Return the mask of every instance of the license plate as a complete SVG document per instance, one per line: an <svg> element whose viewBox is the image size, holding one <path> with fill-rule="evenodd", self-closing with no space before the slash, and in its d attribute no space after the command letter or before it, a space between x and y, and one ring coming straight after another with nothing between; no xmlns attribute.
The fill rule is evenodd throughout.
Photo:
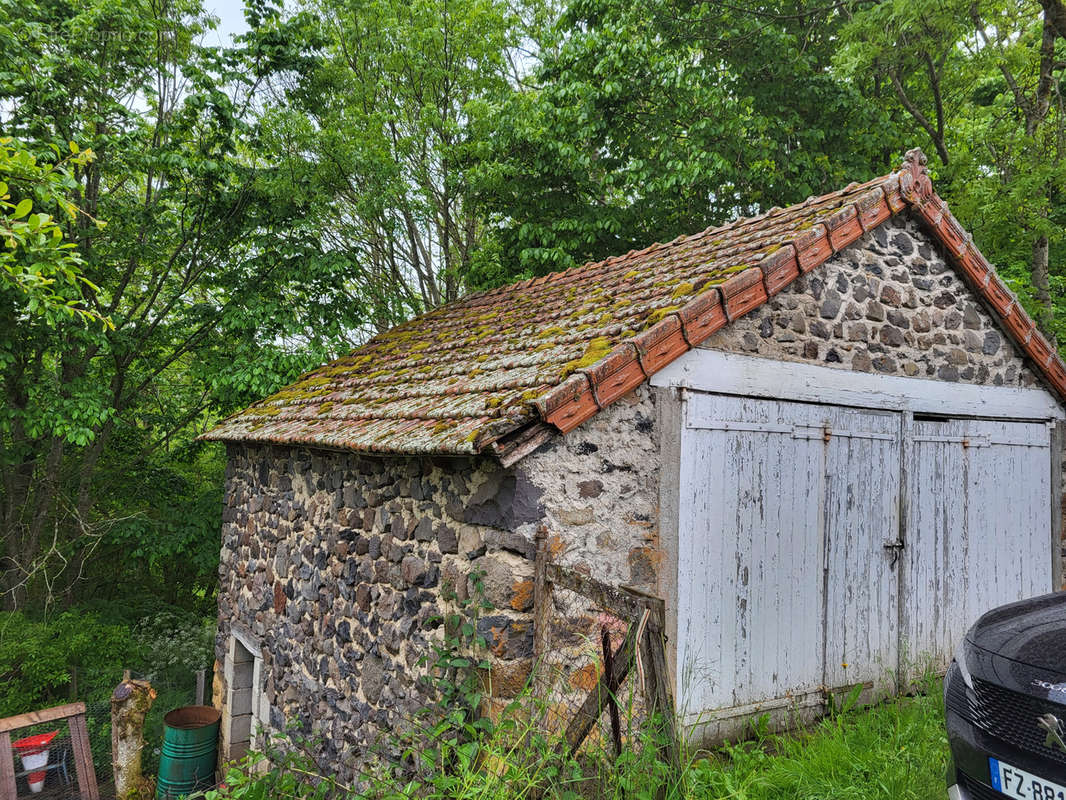
<svg viewBox="0 0 1066 800"><path fill-rule="evenodd" d="M1066 800L1066 787L1049 781L1033 774L990 757L989 759L991 784L993 788L1012 798L1023 798L1027 800Z"/></svg>

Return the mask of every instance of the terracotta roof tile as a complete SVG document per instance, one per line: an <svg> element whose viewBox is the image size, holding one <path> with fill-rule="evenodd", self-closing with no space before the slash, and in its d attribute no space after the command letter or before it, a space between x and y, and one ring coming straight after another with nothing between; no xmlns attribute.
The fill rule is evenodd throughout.
<svg viewBox="0 0 1066 800"><path fill-rule="evenodd" d="M1066 391L1066 368L933 190L920 151L910 151L902 171L760 215L597 262L469 296L386 331L347 356L304 375L294 384L226 420L203 437L215 440L276 442L372 452L467 454L479 452L508 433L538 420L566 433L724 325L761 304L797 278L910 204L954 257L958 268L984 297L1061 397Z"/></svg>

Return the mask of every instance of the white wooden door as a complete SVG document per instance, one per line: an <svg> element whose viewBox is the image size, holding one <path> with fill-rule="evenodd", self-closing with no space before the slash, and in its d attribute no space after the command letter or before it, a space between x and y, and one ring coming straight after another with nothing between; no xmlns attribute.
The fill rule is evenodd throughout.
<svg viewBox="0 0 1066 800"><path fill-rule="evenodd" d="M909 460L907 483L908 522L905 535L902 619L903 651L900 670L905 678L918 678L925 669L945 670L961 636L983 612L1002 604L1052 590L1052 565L1049 556L1051 520L1050 431L1046 423L959 419L915 419L909 438L913 456Z"/></svg>
<svg viewBox="0 0 1066 800"><path fill-rule="evenodd" d="M834 408L829 419L827 447L826 530L825 592L826 598L826 645L824 685L830 689L862 683L875 688L895 687L898 658L898 568L892 550L886 550L886 544L897 540L900 530L900 481L902 416L898 413Z"/></svg>
<svg viewBox="0 0 1066 800"><path fill-rule="evenodd" d="M682 435L679 543L677 685L688 711L749 706L857 682L881 680L884 664L895 666L898 643L896 578L883 544L899 535L900 413L703 394L691 394L686 404L686 429Z"/></svg>

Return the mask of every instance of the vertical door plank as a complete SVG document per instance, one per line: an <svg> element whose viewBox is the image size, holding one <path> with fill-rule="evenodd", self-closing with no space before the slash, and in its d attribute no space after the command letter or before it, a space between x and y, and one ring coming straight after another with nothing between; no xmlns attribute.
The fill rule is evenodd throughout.
<svg viewBox="0 0 1066 800"><path fill-rule="evenodd" d="M898 654L898 600L897 571L892 564L891 553L884 548L885 541L894 541L899 532L900 456L902 420L899 413L834 408L827 445L827 575L825 685L831 689L862 683L877 689L895 689Z"/></svg>
<svg viewBox="0 0 1066 800"><path fill-rule="evenodd" d="M682 437L678 586L678 643L677 684L683 699L679 705L693 718L708 710L733 708L817 690L822 683L822 598L821 499L824 481L823 443L820 433L826 411L818 406L752 399L693 394L687 400L686 417L709 421L704 427L687 427ZM814 435L793 436L793 429L818 428Z"/></svg>

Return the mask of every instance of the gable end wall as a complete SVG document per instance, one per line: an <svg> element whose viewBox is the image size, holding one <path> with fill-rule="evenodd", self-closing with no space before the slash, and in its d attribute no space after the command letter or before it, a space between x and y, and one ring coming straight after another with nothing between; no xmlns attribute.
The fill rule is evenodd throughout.
<svg viewBox="0 0 1066 800"><path fill-rule="evenodd" d="M952 267L931 237L905 213L875 229L755 310L722 329L700 347L874 373L985 385L1025 387L1041 384L1015 346Z"/></svg>

